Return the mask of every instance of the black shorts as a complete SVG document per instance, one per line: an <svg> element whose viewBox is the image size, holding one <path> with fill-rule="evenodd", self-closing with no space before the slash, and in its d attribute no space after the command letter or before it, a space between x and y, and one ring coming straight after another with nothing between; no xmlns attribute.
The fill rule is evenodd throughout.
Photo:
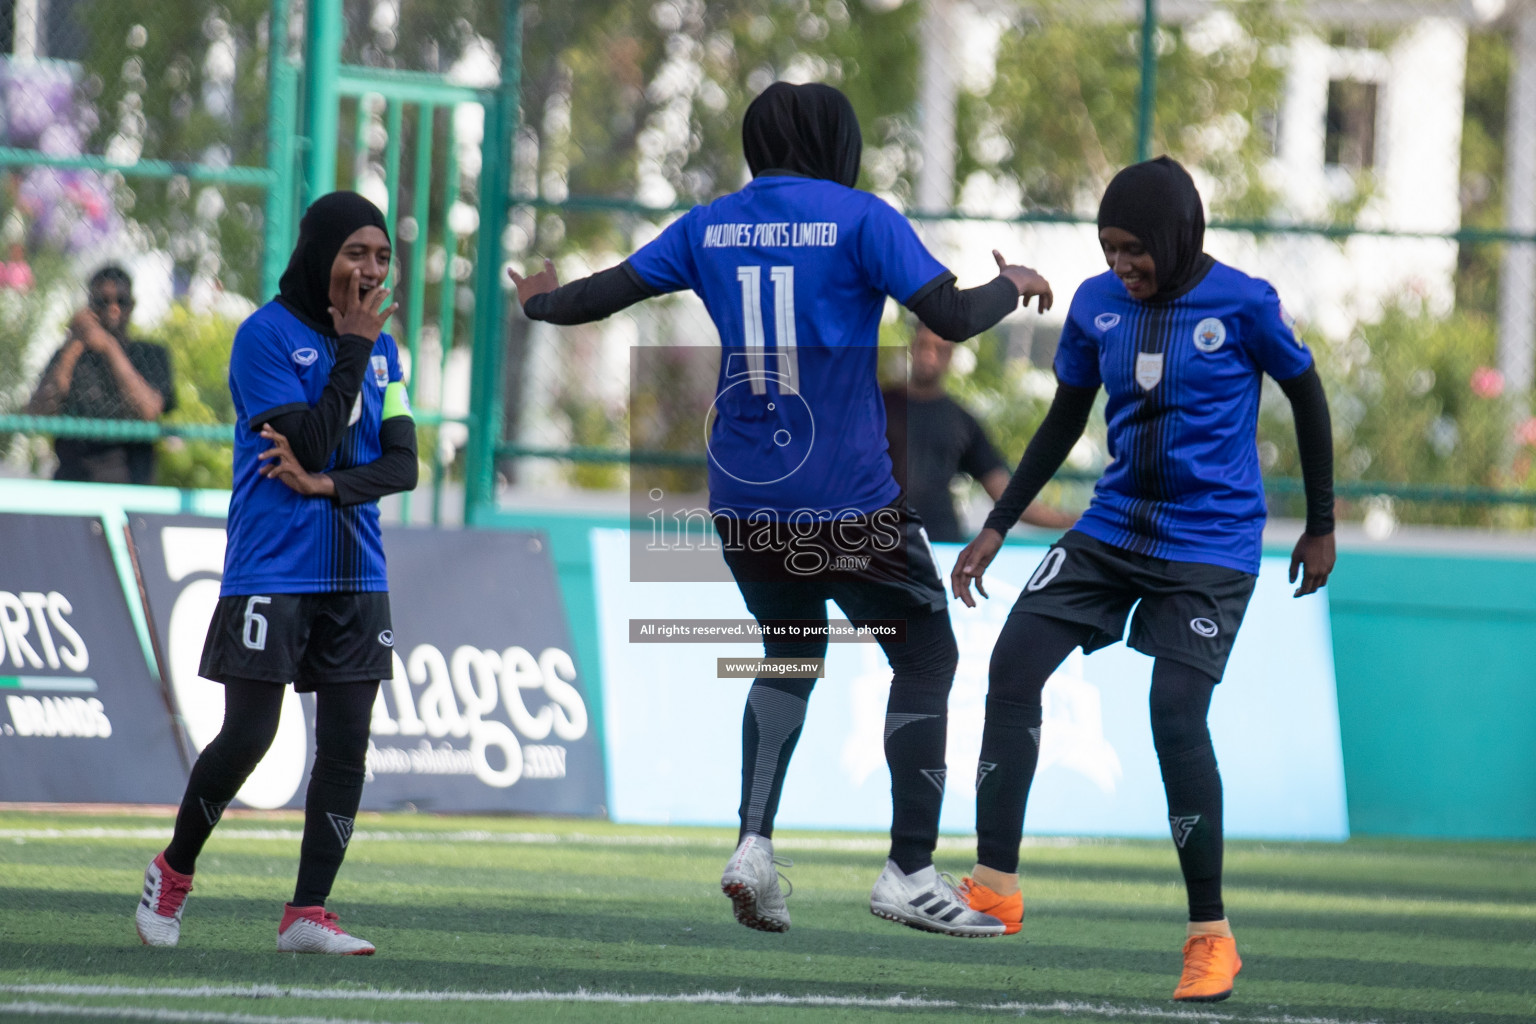
<svg viewBox="0 0 1536 1024"><path fill-rule="evenodd" d="M925 614L946 610L949 604L933 553L920 519L902 498L876 512L820 523L759 524L717 515L714 523L723 543L723 555L751 612L760 619L802 617L783 613L786 606L835 600L850 620L900 618L919 609Z"/></svg>
<svg viewBox="0 0 1536 1024"><path fill-rule="evenodd" d="M1154 657L1166 657L1198 669L1220 680L1256 583L1255 575L1211 564L1153 558L1109 545L1074 529L1051 547L1027 582L1013 610L1092 626L1095 634L1083 645L1086 654L1120 640L1134 604L1135 612L1127 642L1130 647Z"/></svg>
<svg viewBox="0 0 1536 1024"><path fill-rule="evenodd" d="M204 678L221 682L239 678L293 684L301 692L314 690L318 685L384 680L392 675L393 634L387 592L322 593L221 596L208 629L199 672Z"/></svg>

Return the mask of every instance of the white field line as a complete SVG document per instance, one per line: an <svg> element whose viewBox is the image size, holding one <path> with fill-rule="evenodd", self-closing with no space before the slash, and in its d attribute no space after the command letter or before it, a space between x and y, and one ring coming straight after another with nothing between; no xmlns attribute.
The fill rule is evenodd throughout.
<svg viewBox="0 0 1536 1024"><path fill-rule="evenodd" d="M531 845L574 843L597 846L655 848L707 847L734 850L736 839L723 836L628 835L579 833L503 832L484 830L410 831L358 828L353 838L379 842L441 842ZM172 833L170 826L131 828L86 827L70 828L0 829L0 841L23 842L62 839L168 840ZM849 838L845 839L783 836L776 839L775 848L790 850L812 850L842 852L885 852L890 841L876 838ZM264 840L300 840L303 830L296 828L247 828L228 826L219 829L219 835ZM1060 837L1026 837L1024 846L1063 847L1086 845L1105 845L1113 840ZM938 849L956 851L972 851L975 845L974 837L939 837Z"/></svg>
<svg viewBox="0 0 1536 1024"><path fill-rule="evenodd" d="M1218 1024L1241 1021L1247 1024L1384 1024L1376 1020L1225 1013L1214 1010L1117 1005L1077 1001L973 1003L898 995L886 997L796 995L706 991L679 993L617 993L580 989L564 992L542 990L489 992L362 989L320 989L267 985L169 987L44 984L0 984L0 994L60 997L187 999L234 998L266 999L283 998L349 1002L526 1004L531 1003L566 1003L626 1005L661 1004L908 1010L950 1010L968 1013L1004 1013L1014 1015L1057 1013L1093 1020L1147 1020ZM329 1018L280 1018L231 1015L224 1017L137 1017L132 1019L169 1020L214 1019L253 1024L282 1020L332 1024ZM122 1013L170 1012L123 1008ZM0 1012L17 1004L0 1004ZM81 1010L112 1010L82 1006Z"/></svg>
<svg viewBox="0 0 1536 1024"><path fill-rule="evenodd" d="M163 1022L167 1024L274 1024L376 1024L376 1022L330 1017L296 1016L272 1016L230 1013L106 1006L86 1006L58 1003L28 1002L0 1003L0 1015L30 1016L52 1020L67 1017L87 1019Z"/></svg>

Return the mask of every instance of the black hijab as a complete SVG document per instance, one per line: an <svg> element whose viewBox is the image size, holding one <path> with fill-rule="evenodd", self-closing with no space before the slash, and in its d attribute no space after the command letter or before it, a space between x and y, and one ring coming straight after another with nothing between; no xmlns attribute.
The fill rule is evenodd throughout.
<svg viewBox="0 0 1536 1024"><path fill-rule="evenodd" d="M329 288L332 266L343 244L352 233L363 227L375 226L388 235L387 221L377 207L361 195L348 191L336 191L320 197L310 205L301 219L298 241L280 281L278 300L310 327L330 336L336 335L329 311Z"/></svg>
<svg viewBox="0 0 1536 1024"><path fill-rule="evenodd" d="M1097 215L1098 228L1115 227L1129 232L1141 242L1154 261L1157 291L1147 302L1166 303L1186 294L1202 280L1214 260L1203 252L1204 218L1201 199L1192 178L1180 164L1164 155L1156 159L1126 167L1116 174L1106 189Z"/></svg>
<svg viewBox="0 0 1536 1024"><path fill-rule="evenodd" d="M858 175L863 144L857 117L848 98L834 87L817 83L798 85L775 81L751 102L744 116L742 129L744 150L748 165L754 177L767 171L786 171L853 187Z"/></svg>

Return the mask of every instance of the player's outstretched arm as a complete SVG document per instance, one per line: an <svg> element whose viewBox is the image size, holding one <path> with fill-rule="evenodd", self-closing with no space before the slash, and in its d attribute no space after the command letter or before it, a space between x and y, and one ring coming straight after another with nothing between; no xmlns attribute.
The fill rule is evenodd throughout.
<svg viewBox="0 0 1536 1024"><path fill-rule="evenodd" d="M906 304L922 323L946 340L962 342L992 327L1017 308L1021 297L1027 302L1038 297L1041 312L1051 308L1052 297L1049 283L1030 268L1008 264L995 249L1000 274L987 284L971 289L957 289L953 275L947 272L918 290Z"/></svg>
<svg viewBox="0 0 1536 1024"><path fill-rule="evenodd" d="M1032 299L1038 299L1037 308L1040 313L1046 313L1053 305L1053 294L1049 282L1035 270L1026 266L1009 264L998 250L991 252L999 268L999 274L1014 284L1026 308Z"/></svg>
<svg viewBox="0 0 1536 1024"><path fill-rule="evenodd" d="M563 325L583 324L603 319L633 304L659 293L648 286L628 262L560 286L553 263L545 258L542 270L526 278L509 267L508 273L517 289L520 304L528 318Z"/></svg>
<svg viewBox="0 0 1536 1024"><path fill-rule="evenodd" d="M1314 365L1294 378L1278 382L1292 406L1307 507L1305 532L1293 551L1290 570L1290 582L1297 582L1298 568L1302 568L1301 583L1293 595L1299 597L1312 593L1324 586L1335 564L1333 464L1331 421L1325 393Z"/></svg>
<svg viewBox="0 0 1536 1024"><path fill-rule="evenodd" d="M526 277L519 274L514 268L508 267L508 275L513 282L517 292L519 304L525 307L530 299L556 290L559 286L558 276L553 263L550 259L545 258L539 271Z"/></svg>

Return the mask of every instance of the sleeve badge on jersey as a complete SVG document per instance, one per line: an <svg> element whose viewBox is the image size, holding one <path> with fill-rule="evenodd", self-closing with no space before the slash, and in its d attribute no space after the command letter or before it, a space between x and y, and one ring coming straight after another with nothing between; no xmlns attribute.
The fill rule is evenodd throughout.
<svg viewBox="0 0 1536 1024"><path fill-rule="evenodd" d="M383 355L374 355L370 358L374 381L378 387L383 388L389 384L389 370L387 357Z"/></svg>
<svg viewBox="0 0 1536 1024"><path fill-rule="evenodd" d="M1119 323L1121 318L1119 314L1115 313L1101 313L1094 317L1094 325L1101 331L1108 331L1114 327Z"/></svg>
<svg viewBox="0 0 1536 1024"><path fill-rule="evenodd" d="M1279 316L1281 321L1286 328L1293 332L1296 330L1297 319L1293 316L1281 301L1279 304Z"/></svg>
<svg viewBox="0 0 1536 1024"><path fill-rule="evenodd" d="M303 366L309 366L314 364L318 358L318 351L311 347L305 347L293 351L291 355L292 360L298 365Z"/></svg>

